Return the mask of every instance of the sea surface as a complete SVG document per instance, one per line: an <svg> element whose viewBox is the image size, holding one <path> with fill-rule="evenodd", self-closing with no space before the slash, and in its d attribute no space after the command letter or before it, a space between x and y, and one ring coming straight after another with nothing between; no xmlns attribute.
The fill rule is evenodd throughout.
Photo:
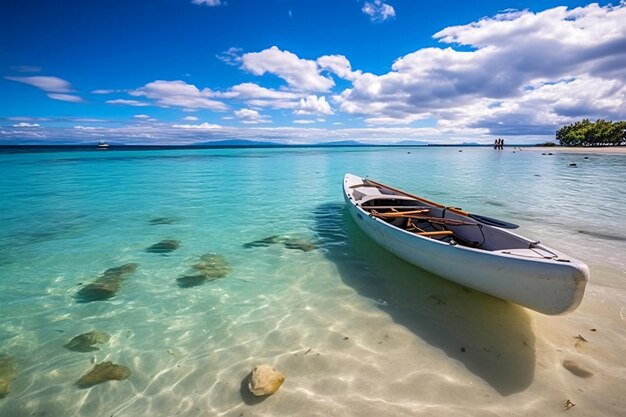
<svg viewBox="0 0 626 417"><path fill-rule="evenodd" d="M10 384L0 403L0 417L42 416L474 416L623 416L626 379L626 228L625 155L567 154L543 155L538 151L482 148L343 148L122 150L0 153L0 386ZM439 202L520 224L518 232L587 262L592 274L580 309L566 316L549 317L454 284L398 260L367 238L348 217L342 197L342 177L347 172L369 177ZM277 394L262 398L251 397L245 384L252 367L267 362L287 377ZM107 360L130 370L128 378L87 386L76 383L95 366ZM93 330L108 334L99 343L72 350L65 345L76 336Z"/></svg>

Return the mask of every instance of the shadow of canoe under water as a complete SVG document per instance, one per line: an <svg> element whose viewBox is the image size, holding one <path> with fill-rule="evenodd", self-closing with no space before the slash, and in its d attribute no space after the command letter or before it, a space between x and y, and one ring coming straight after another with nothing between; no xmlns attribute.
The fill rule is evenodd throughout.
<svg viewBox="0 0 626 417"><path fill-rule="evenodd" d="M432 346L442 350L451 358L459 361L471 372L485 381L502 395L508 395L525 390L533 381L535 369L535 340L529 313L521 307L450 282L411 265L390 254L364 234L353 221L344 204L324 204L315 208L316 231L319 237L321 247L328 259L335 263L343 282L365 297L379 301L379 308L388 314L396 323L405 327Z"/></svg>

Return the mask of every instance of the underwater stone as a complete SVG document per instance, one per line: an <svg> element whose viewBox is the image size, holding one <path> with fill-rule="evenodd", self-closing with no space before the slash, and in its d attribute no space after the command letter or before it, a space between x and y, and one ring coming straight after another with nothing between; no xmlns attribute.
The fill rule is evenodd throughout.
<svg viewBox="0 0 626 417"><path fill-rule="evenodd" d="M121 275L128 274L135 272L138 266L138 263L129 263L121 266L107 269L102 275L104 277L112 277L119 278Z"/></svg>
<svg viewBox="0 0 626 417"><path fill-rule="evenodd" d="M200 285L207 281L208 278L204 275L188 275L177 278L177 283L179 287L184 288L188 288Z"/></svg>
<svg viewBox="0 0 626 417"><path fill-rule="evenodd" d="M292 249L300 250L306 252L316 249L316 245L308 241L301 239L293 239L289 238L291 239L286 239L283 243L285 248Z"/></svg>
<svg viewBox="0 0 626 417"><path fill-rule="evenodd" d="M273 235L275 236L266 237L266 238L251 242L246 243L242 246L245 248L262 247L267 247L273 244L279 243L283 240L277 235Z"/></svg>
<svg viewBox="0 0 626 417"><path fill-rule="evenodd" d="M72 338L67 344L63 345L69 350L80 352L88 352L98 350L100 349L92 346L95 344L108 342L110 340L110 336L107 332L93 331L91 332L84 333Z"/></svg>
<svg viewBox="0 0 626 417"><path fill-rule="evenodd" d="M108 299L114 297L119 289L119 284L113 284L115 283L107 284L93 283L85 286L79 290L76 296L79 303L85 303L95 301L103 301Z"/></svg>
<svg viewBox="0 0 626 417"><path fill-rule="evenodd" d="M223 256L216 254L211 253L200 256L200 262L193 265L193 268L198 271L203 275L208 278L220 278L225 277L229 273L231 268L226 260Z"/></svg>
<svg viewBox="0 0 626 417"><path fill-rule="evenodd" d="M119 290L121 282L125 280L128 275L134 272L139 265L135 263L129 263L118 267L108 269L94 282L85 286L78 291L76 295L77 302L84 303L95 301L102 301L114 297Z"/></svg>
<svg viewBox="0 0 626 417"><path fill-rule="evenodd" d="M252 394L259 396L270 395L276 392L284 381L285 379L283 374L275 370L269 364L263 364L254 368L252 371L248 388Z"/></svg>
<svg viewBox="0 0 626 417"><path fill-rule="evenodd" d="M165 225L174 224L175 220L173 218L163 217L158 217L160 218L155 218L150 220L149 223L151 225Z"/></svg>
<svg viewBox="0 0 626 417"><path fill-rule="evenodd" d="M146 251L152 253L168 253L174 251L180 247L180 242L177 240L171 240L163 240L147 248Z"/></svg>
<svg viewBox="0 0 626 417"><path fill-rule="evenodd" d="M213 280L227 276L231 270L230 266L224 257L220 255L211 253L200 256L200 261L192 266L196 273L192 275L188 275L177 278L177 285L182 288L187 288L200 285L208 281Z"/></svg>
<svg viewBox="0 0 626 417"><path fill-rule="evenodd" d="M305 252L310 251L316 249L316 245L306 240L302 239L290 238L282 237L275 235L263 239L251 242L244 244L244 248L262 247L266 247L273 244L282 243L286 249L291 249L300 250Z"/></svg>
<svg viewBox="0 0 626 417"><path fill-rule="evenodd" d="M88 388L100 383L112 380L125 380L130 374L130 370L125 366L114 364L110 361L106 361L96 365L86 374L81 377L76 383L80 388Z"/></svg>
<svg viewBox="0 0 626 417"><path fill-rule="evenodd" d="M573 374L574 375L583 378L588 378L594 375L593 374L593 373L581 367L575 362L571 360L564 360L563 363L563 367Z"/></svg>
<svg viewBox="0 0 626 417"><path fill-rule="evenodd" d="M9 388L12 381L16 379L17 375L17 368L15 360L11 356L3 354L0 354L0 399L5 397L9 392Z"/></svg>

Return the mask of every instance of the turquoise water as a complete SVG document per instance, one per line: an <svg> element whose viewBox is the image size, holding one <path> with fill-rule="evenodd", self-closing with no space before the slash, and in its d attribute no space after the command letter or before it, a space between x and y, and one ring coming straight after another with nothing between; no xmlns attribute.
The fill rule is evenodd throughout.
<svg viewBox="0 0 626 417"><path fill-rule="evenodd" d="M341 187L344 172L363 175L453 206L518 223L518 232L587 262L592 270L591 282L577 322L604 321L619 342L624 316L626 257L626 224L623 220L625 155L546 154L535 151L496 151L484 148L290 148L286 149L227 149L25 153L0 155L0 354L11 355L18 373L0 407L0 416L60 415L88 416L117 415L281 415L297 413L304 415L412 415L419 404L452 415L466 409L487 410L475 397L491 396L490 410L505 410L511 403L496 400L513 396L521 405L562 377L555 369L545 374L541 352L559 340L542 328L537 314L451 284L397 260L371 242L352 223L344 210ZM285 373L288 379L277 395L257 404L240 386L250 368L266 361ZM130 263L139 265L108 300L80 303L76 293L109 269ZM197 273L193 267L204 254L219 254L229 265L228 275L191 288L181 288L175 279ZM74 382L103 359L129 367L131 377L81 390ZM73 352L62 347L75 335L94 330L108 332L112 338L89 353ZM168 253L150 253L145 249L165 239L180 241L180 247ZM275 243L250 247L245 244L276 235ZM425 381L438 388L440 395L415 386ZM306 242L308 251L288 246L284 241ZM468 398L455 394L462 386L472 386ZM529 351L508 343L517 337ZM623 375L602 380L623 384ZM397 373L386 381L390 367ZM564 323L575 331L573 319Z"/></svg>

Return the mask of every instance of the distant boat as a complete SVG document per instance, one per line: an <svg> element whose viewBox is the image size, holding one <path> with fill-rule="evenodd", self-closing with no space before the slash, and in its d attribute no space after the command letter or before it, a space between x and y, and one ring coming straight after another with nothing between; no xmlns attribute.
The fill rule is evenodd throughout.
<svg viewBox="0 0 626 417"><path fill-rule="evenodd" d="M110 145L103 141L99 141L98 146L97 144L98 149L108 149Z"/></svg>
<svg viewBox="0 0 626 417"><path fill-rule="evenodd" d="M346 174L343 181L344 197L351 215L359 227L372 239L393 254L416 266L462 285L549 315L563 314L575 310L582 300L589 273L587 265L556 250L504 229L517 226L500 220L468 213L457 208L448 207L402 191L372 180Z"/></svg>

